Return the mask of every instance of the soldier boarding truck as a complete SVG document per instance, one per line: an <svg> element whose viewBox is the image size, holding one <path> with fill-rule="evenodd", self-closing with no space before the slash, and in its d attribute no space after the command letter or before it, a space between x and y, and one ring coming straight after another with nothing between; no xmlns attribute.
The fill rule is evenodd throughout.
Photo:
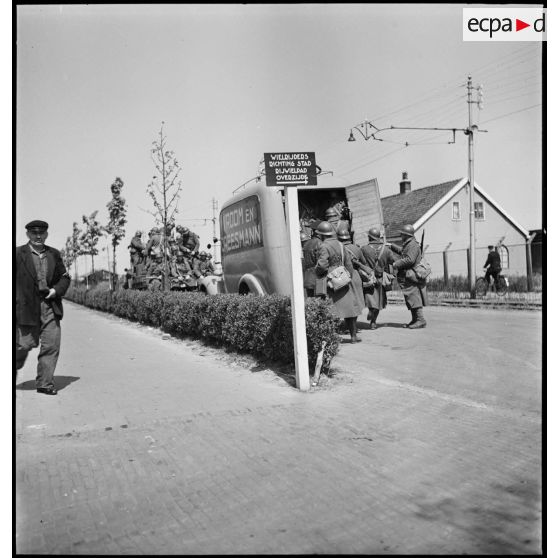
<svg viewBox="0 0 558 558"><path fill-rule="evenodd" d="M222 207L220 214L221 260L223 271L223 291L229 293L265 295L273 293L291 295L291 275L284 189L276 186L267 187L263 176L260 182L246 187L231 197ZM325 219L325 211L334 203L346 209L342 219L347 218L354 241L360 245L367 243L367 231L373 226L382 226L382 215L378 185L375 179L348 186L320 177L321 186L298 186L299 217L302 229L309 229Z"/></svg>

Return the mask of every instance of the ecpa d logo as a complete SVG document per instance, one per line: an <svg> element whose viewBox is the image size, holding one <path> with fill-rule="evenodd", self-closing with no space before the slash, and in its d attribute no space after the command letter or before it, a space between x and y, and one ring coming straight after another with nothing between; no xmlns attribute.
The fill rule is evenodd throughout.
<svg viewBox="0 0 558 558"><path fill-rule="evenodd" d="M546 8L463 8L463 41L546 41Z"/></svg>

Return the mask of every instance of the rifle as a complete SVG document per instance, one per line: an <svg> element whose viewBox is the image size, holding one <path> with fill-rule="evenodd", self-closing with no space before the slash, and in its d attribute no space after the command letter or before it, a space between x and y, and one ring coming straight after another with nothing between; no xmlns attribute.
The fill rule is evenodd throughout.
<svg viewBox="0 0 558 558"><path fill-rule="evenodd" d="M424 228L422 232L420 247L421 249L421 255L423 254L424 238L425 232Z"/></svg>

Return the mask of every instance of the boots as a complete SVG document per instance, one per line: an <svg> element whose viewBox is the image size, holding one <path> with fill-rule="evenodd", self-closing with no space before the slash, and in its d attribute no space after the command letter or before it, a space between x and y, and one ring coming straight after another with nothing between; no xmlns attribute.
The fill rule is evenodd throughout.
<svg viewBox="0 0 558 558"><path fill-rule="evenodd" d="M357 317L353 317L355 318L347 318L349 329L350 334L351 338L350 342L352 343L356 343L361 342L361 339L357 337Z"/></svg>
<svg viewBox="0 0 558 558"><path fill-rule="evenodd" d="M408 326L409 329L417 329L426 327L427 323L424 318L423 313L423 307L416 309L416 318L415 322Z"/></svg>
<svg viewBox="0 0 558 558"><path fill-rule="evenodd" d="M377 309L372 309L374 308L370 309L368 318L370 321L370 329L377 329L377 327L376 320L379 314L379 310Z"/></svg>
<svg viewBox="0 0 558 558"><path fill-rule="evenodd" d="M410 309L412 317L410 322L404 325L403 327L408 328L415 323L417 318L416 313L416 309L412 309L412 308Z"/></svg>

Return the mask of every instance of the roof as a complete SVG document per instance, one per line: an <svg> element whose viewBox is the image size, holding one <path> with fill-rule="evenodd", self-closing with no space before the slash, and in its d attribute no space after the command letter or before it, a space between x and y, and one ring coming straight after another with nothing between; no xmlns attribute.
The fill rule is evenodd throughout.
<svg viewBox="0 0 558 558"><path fill-rule="evenodd" d="M386 237L399 236L399 231L404 224L414 224L422 217L453 189L463 179L459 178L454 180L410 191L404 194L397 194L381 198L383 216L386 233Z"/></svg>
<svg viewBox="0 0 558 558"><path fill-rule="evenodd" d="M381 199L386 238L392 238L399 235L399 231L404 224L412 224L416 230L420 227L463 188L468 185L468 178L460 178L446 182L410 191L404 194L398 194L385 197ZM482 197L527 239L530 233L516 221L475 182L475 192Z"/></svg>

